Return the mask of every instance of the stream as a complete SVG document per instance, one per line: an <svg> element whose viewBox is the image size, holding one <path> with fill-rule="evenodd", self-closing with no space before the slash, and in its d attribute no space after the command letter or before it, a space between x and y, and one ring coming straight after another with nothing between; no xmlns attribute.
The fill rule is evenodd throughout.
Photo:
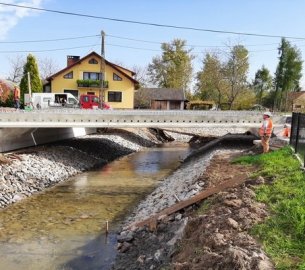
<svg viewBox="0 0 305 270"><path fill-rule="evenodd" d="M81 270L90 269L109 269L116 255L116 233L121 223L139 202L143 198L154 189L158 183L177 168L190 151L189 145L173 143L141 151L121 158L100 168L77 175L51 189L18 202L0 211L0 269L11 270L24 270L77 269ZM105 234L107 225L109 230L109 234Z"/></svg>

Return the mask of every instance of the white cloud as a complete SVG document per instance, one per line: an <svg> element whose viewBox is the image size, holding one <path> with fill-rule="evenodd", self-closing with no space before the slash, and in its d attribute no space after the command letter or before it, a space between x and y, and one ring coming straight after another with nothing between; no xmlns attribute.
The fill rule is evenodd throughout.
<svg viewBox="0 0 305 270"><path fill-rule="evenodd" d="M19 8L17 7L0 5L0 40L4 40L8 32L18 24L22 18L29 16L31 16L38 13L39 12L34 10L23 8ZM2 1L5 3L12 4L21 5L33 7L38 7L42 4L43 0L33 0L23 1L6 0Z"/></svg>

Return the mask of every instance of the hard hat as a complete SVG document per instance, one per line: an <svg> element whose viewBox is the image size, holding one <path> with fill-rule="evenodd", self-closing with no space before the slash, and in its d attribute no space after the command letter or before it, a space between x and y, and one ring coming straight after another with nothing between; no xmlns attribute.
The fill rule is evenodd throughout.
<svg viewBox="0 0 305 270"><path fill-rule="evenodd" d="M272 116L271 112L267 112L269 111L263 113L265 114L262 115L266 115L270 117Z"/></svg>

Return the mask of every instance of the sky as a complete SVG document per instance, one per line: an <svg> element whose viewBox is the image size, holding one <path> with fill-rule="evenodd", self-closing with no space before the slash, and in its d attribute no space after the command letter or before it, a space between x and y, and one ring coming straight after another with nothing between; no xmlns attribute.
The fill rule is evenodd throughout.
<svg viewBox="0 0 305 270"><path fill-rule="evenodd" d="M107 60L124 66L131 69L135 66L147 66L155 56L161 55L161 42L171 42L174 38L185 39L195 55L194 66L195 73L202 67L202 60L206 51L216 50L228 51L228 45L243 44L249 51L249 81L253 80L256 71L263 65L268 68L273 76L278 62L278 47L280 43L280 37L273 38L210 32L135 24L110 20L75 16L5 6L1 3L5 3L35 7L45 9L76 13L123 20L205 29L304 38L304 39L288 39L292 44L298 46L305 60L305 18L304 14L305 6L305 0L216 0L122 0L111 1L97 0L78 1L74 0L0 0L0 72L0 78L6 78L11 70L11 60L21 56L25 57L30 53L34 54L38 59L50 58L60 70L65 67L67 55L76 55L82 57L93 51L100 53L101 49L100 31L106 32L105 43L105 56ZM305 90L305 63L301 85Z"/></svg>

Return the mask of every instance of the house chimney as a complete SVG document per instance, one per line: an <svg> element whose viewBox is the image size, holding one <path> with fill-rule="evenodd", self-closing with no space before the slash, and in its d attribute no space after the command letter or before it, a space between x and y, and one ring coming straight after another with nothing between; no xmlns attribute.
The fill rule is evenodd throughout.
<svg viewBox="0 0 305 270"><path fill-rule="evenodd" d="M80 56L76 56L68 55L67 58L67 66L70 66L80 60Z"/></svg>

